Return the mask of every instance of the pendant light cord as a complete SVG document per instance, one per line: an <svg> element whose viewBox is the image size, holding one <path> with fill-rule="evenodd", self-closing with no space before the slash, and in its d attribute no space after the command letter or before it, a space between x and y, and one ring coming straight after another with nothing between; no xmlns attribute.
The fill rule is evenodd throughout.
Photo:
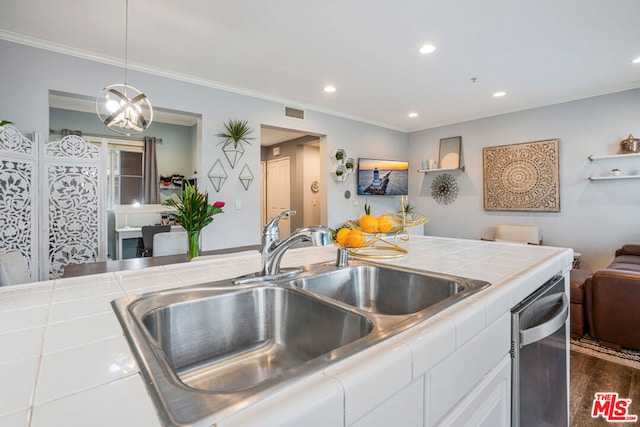
<svg viewBox="0 0 640 427"><path fill-rule="evenodd" d="M129 4L128 0L125 0L125 64L124 84L126 88L127 82L128 60L128 4Z"/></svg>

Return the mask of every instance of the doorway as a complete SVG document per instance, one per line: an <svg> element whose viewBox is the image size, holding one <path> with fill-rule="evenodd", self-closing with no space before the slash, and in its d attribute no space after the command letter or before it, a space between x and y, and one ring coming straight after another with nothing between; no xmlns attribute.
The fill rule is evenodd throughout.
<svg viewBox="0 0 640 427"><path fill-rule="evenodd" d="M324 141L323 136L305 132L262 125L261 130L261 168L262 193L261 198L261 220L262 226L284 210L295 210L297 214L280 222L280 231L281 239L297 228L326 223L326 180L322 179L322 163L320 154Z"/></svg>

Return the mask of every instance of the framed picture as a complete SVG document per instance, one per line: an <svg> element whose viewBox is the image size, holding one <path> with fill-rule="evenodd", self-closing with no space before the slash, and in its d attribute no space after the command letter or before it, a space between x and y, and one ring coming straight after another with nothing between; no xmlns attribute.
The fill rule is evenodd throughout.
<svg viewBox="0 0 640 427"><path fill-rule="evenodd" d="M460 167L460 158L462 139L460 135L455 137L452 137L440 139L439 156L438 167L442 169L456 169Z"/></svg>
<svg viewBox="0 0 640 427"><path fill-rule="evenodd" d="M560 212L559 163L559 139L552 139L518 144L489 147L483 148L484 184L484 209L488 211L523 211Z"/></svg>

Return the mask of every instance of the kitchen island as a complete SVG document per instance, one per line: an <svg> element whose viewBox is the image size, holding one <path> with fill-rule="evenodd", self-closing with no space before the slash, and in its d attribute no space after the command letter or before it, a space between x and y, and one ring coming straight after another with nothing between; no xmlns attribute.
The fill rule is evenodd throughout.
<svg viewBox="0 0 640 427"><path fill-rule="evenodd" d="M240 411L216 420L217 427L249 425L326 426L453 425L462 420L490 421L488 425L509 425L510 385L510 309L554 275L568 276L573 258L571 249L467 240L414 236L406 245L409 253L405 257L379 261L389 264L488 281L492 286L462 301L408 330L353 356L329 366L318 374L297 382ZM160 426L155 409L110 303L118 297L236 277L259 269L260 257L254 254L120 272L49 281L0 290L0 408L0 426ZM335 260L336 248L295 248L284 255L283 267Z"/></svg>

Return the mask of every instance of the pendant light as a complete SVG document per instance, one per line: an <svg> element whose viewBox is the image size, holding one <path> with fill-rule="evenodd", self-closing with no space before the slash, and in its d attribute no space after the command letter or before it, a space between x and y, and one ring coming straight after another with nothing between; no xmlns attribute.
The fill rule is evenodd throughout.
<svg viewBox="0 0 640 427"><path fill-rule="evenodd" d="M153 119L153 109L146 95L134 87L127 84L128 58L128 0L125 0L126 9L125 14L125 47L124 70L124 84L113 84L105 87L98 95L96 99L96 111L101 120L108 128L117 133L127 136L141 132L148 128Z"/></svg>

